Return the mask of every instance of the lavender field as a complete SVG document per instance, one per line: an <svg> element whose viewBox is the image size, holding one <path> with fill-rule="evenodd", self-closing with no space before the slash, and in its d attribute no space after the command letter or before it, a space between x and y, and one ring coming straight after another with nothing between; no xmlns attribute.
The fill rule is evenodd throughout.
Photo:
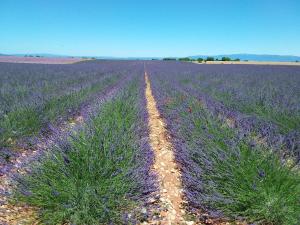
<svg viewBox="0 0 300 225"><path fill-rule="evenodd" d="M222 65L204 65L198 66L185 63L169 62L167 63L149 63L148 68L156 100L161 114L166 121L168 130L171 134L176 158L182 173L182 183L185 196L189 202L188 207L189 211L197 213L204 222L208 216L203 211L218 218L226 216L237 219L246 218L247 223L264 224L299 224L299 190L299 136L299 94L300 72L298 67Z"/></svg>
<svg viewBox="0 0 300 225"><path fill-rule="evenodd" d="M0 63L0 199L1 203L0 224L252 224L295 225L300 223L300 67L295 66L247 65L215 65L170 61L144 61L90 60L73 64L55 65L12 63Z"/></svg>

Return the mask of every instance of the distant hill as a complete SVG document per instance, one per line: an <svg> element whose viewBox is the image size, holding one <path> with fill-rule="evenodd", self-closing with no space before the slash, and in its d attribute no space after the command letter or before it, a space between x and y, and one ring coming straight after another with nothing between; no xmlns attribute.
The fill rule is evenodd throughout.
<svg viewBox="0 0 300 225"><path fill-rule="evenodd" d="M220 59L223 57L229 57L232 59L236 59L252 61L261 61L282 62L291 62L300 61L300 56L283 55L279 55L257 54L225 54L221 55L201 55L187 56L190 58L194 59L201 58L205 59L209 56ZM162 59L162 57L121 57L99 56L79 56L61 55L57 54L39 53L16 54L1 54L0 52L0 56L9 56L7 55L16 56L32 56L36 57L37 56L51 58L58 58L79 57L83 57L101 59L130 60L149 60L153 59L158 60ZM180 58L178 57L171 57L174 58Z"/></svg>
<svg viewBox="0 0 300 225"><path fill-rule="evenodd" d="M259 54L225 54L223 55L203 55L189 56L189 57L194 59L201 58L206 58L207 56L211 56L215 58L221 59L223 57L229 57L232 59L236 59L254 61L265 61L284 62L289 62L300 61L300 57L299 56L283 55L277 55Z"/></svg>

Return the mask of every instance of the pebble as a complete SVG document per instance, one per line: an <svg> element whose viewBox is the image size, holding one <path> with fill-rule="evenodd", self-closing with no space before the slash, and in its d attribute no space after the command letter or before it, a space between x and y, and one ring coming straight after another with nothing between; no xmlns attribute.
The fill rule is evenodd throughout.
<svg viewBox="0 0 300 225"><path fill-rule="evenodd" d="M147 209L143 207L141 211L141 213L146 214L147 213Z"/></svg>
<svg viewBox="0 0 300 225"><path fill-rule="evenodd" d="M148 199L148 203L154 203L156 200L155 199L151 197L151 198Z"/></svg>

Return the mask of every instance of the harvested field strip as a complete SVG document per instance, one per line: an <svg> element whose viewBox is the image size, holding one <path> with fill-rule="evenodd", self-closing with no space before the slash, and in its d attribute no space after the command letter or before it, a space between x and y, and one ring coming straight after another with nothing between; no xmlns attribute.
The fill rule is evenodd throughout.
<svg viewBox="0 0 300 225"><path fill-rule="evenodd" d="M156 106L156 102L152 94L150 82L148 78L147 72L145 72L145 76L146 88L145 93L147 101L147 107L149 118L149 127L150 143L155 155L155 159L153 167L154 171L158 174L160 199L162 205L166 211L162 213L162 219L160 222L163 224L179 224L184 222L184 210L182 209L183 205L182 190L181 177L180 172L176 164L173 152L172 144L170 143L166 129L163 121L160 115Z"/></svg>
<svg viewBox="0 0 300 225"><path fill-rule="evenodd" d="M208 61L204 63L207 64L217 64L238 65L265 65L282 66L300 66L300 63L298 62L281 62L263 61L227 61ZM204 64L202 63L194 62L192 63L199 64Z"/></svg>
<svg viewBox="0 0 300 225"><path fill-rule="evenodd" d="M91 59L77 58L70 58L72 57L66 58L57 58L51 57L53 58L47 57L32 57L14 56L0 56L0 62L11 63L27 63L46 64L67 64L78 63L78 62L90 60Z"/></svg>

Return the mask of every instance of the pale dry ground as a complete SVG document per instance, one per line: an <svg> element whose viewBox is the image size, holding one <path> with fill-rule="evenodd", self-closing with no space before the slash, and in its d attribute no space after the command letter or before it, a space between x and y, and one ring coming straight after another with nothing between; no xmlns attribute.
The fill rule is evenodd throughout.
<svg viewBox="0 0 300 225"><path fill-rule="evenodd" d="M193 224L193 222L189 221L185 221L184 217L185 213L183 206L184 201L182 195L181 174L176 164L173 150L172 145L170 142L164 122L160 115L156 105L156 102L152 94L151 85L146 72L145 73L145 77L146 87L145 94L147 102L147 109L149 117L148 122L150 140L150 144L154 152L155 158L153 169L158 176L159 186L160 202L164 211L161 212L161 219L158 224ZM157 224L157 222L152 222L149 224Z"/></svg>
<svg viewBox="0 0 300 225"><path fill-rule="evenodd" d="M278 62L260 61L209 61L201 63L195 61L192 63L201 64L231 64L244 65L242 64L249 65L283 65L296 66L300 66L300 62Z"/></svg>
<svg viewBox="0 0 300 225"><path fill-rule="evenodd" d="M189 214L185 209L187 202L184 198L181 176L181 172L176 163L170 136L168 134L164 121L157 108L155 99L152 93L150 80L146 71L145 76L146 88L145 93L147 104L150 145L153 149L155 158L154 162L153 169L158 176L160 200L161 207L163 210L160 214L160 219L157 221L144 222L143 224L184 225L182 224L191 225L247 225L246 221L229 221L225 218L210 218L210 215L200 210L195 215L194 221L187 220ZM204 216L208 217L203 221L197 219Z"/></svg>
<svg viewBox="0 0 300 225"><path fill-rule="evenodd" d="M82 61L88 60L89 59L77 58L58 58L52 57L54 58L46 57L28 57L10 56L0 56L0 62L17 63L26 63L45 64L70 64Z"/></svg>

